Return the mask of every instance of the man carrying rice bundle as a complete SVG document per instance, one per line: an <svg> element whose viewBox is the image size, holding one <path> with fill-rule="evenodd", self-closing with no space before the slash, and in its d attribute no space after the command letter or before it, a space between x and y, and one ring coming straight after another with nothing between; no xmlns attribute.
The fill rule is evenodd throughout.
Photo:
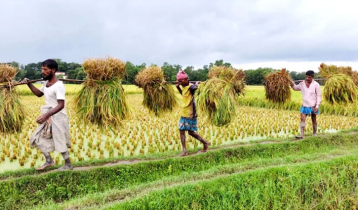
<svg viewBox="0 0 358 210"><path fill-rule="evenodd" d="M42 106L41 109L42 115L36 119L39 125L33 134L30 140L30 145L35 148L40 149L46 159L46 162L35 170L44 170L45 168L53 166L55 163L51 157L50 152L56 151L61 153L65 161L65 165L56 170L69 170L73 169L69 156L68 148L71 146L70 140L69 121L65 107L65 87L63 83L57 79L55 73L58 69L58 65L56 61L51 59L42 62L42 71L43 79L47 81L42 86L40 90L30 83L27 82L30 81L26 78L21 82L27 84L30 89L36 96L40 97L44 96L46 105Z"/></svg>
<svg viewBox="0 0 358 210"><path fill-rule="evenodd" d="M180 136L182 147L182 153L178 156L184 156L188 155L186 144L186 140L185 131L188 131L188 134L198 140L202 143L204 148L201 152L207 152L210 143L206 141L198 134L195 132L198 130L197 125L197 120L196 107L194 98L194 94L197 89L200 82L198 82L194 85L189 83L189 79L187 75L184 71L180 71L177 75L177 82L176 87L183 98L181 112L181 117L179 122L179 126ZM182 88L179 88L181 84Z"/></svg>
<svg viewBox="0 0 358 210"><path fill-rule="evenodd" d="M311 115L312 120L313 132L313 136L317 136L317 124L316 117L318 113L319 115L319 108L321 101L321 93L320 86L318 82L314 81L314 71L310 70L306 72L306 77L305 81L300 82L297 86L291 80L291 86L293 90L297 91L301 91L302 95L303 102L301 107L300 109L301 117L300 130L301 134L300 136L296 136L296 139L303 139L304 137L305 125L306 117Z"/></svg>

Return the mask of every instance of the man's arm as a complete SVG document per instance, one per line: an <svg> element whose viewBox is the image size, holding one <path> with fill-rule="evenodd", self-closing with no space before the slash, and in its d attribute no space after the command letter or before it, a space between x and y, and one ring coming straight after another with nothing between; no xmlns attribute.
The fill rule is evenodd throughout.
<svg viewBox="0 0 358 210"><path fill-rule="evenodd" d="M321 103L321 99L322 97L320 87L318 83L317 82L316 89L317 98L316 101L317 99L316 103L316 107L314 108L318 109Z"/></svg>
<svg viewBox="0 0 358 210"><path fill-rule="evenodd" d="M300 91L301 90L300 85L295 85L293 81L290 81L290 85L292 89L296 91Z"/></svg>
<svg viewBox="0 0 358 210"><path fill-rule="evenodd" d="M51 109L52 110L44 114L37 118L37 122L40 124L42 124L47 120L53 115L57 113L63 109L64 107L65 101L63 100L57 100L58 104L55 108Z"/></svg>
<svg viewBox="0 0 358 210"><path fill-rule="evenodd" d="M182 95L182 91L180 87L180 83L179 85L178 83L175 85L180 94Z"/></svg>
<svg viewBox="0 0 358 210"><path fill-rule="evenodd" d="M191 93L192 94L196 93L194 92L198 89L198 85L202 82L199 81L195 83L195 86L194 84L189 87L189 89Z"/></svg>
<svg viewBox="0 0 358 210"><path fill-rule="evenodd" d="M23 84L27 84L27 85L33 93L34 94L39 97L42 97L44 95L43 92L42 92L31 83L29 83L29 79L26 78L20 82Z"/></svg>

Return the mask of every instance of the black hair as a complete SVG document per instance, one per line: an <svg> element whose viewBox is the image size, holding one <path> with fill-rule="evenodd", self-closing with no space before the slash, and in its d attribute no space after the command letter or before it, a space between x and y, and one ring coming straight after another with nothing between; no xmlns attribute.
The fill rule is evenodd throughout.
<svg viewBox="0 0 358 210"><path fill-rule="evenodd" d="M311 76L314 77L314 71L312 70L308 70L306 73L307 76Z"/></svg>
<svg viewBox="0 0 358 210"><path fill-rule="evenodd" d="M47 67L51 69L55 69L56 72L58 69L58 65L56 61L52 59L48 59L44 61L41 63L41 66L43 66Z"/></svg>

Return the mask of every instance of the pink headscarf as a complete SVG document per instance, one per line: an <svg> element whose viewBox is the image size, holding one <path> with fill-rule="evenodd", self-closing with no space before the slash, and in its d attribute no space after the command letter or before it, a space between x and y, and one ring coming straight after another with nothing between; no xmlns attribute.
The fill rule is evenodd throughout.
<svg viewBox="0 0 358 210"><path fill-rule="evenodd" d="M182 70L183 71L179 71L177 75L177 80L184 79L188 78L188 75Z"/></svg>

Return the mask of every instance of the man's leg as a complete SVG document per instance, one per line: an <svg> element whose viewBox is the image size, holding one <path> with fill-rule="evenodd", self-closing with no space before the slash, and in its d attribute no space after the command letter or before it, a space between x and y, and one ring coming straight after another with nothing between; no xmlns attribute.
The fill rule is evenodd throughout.
<svg viewBox="0 0 358 210"><path fill-rule="evenodd" d="M56 169L60 171L65 170L72 170L73 168L73 167L70 160L69 153L68 151L61 153L63 157L63 158L65 161L65 165L61 167L58 169Z"/></svg>
<svg viewBox="0 0 358 210"><path fill-rule="evenodd" d="M207 152L208 148L208 147L210 144L210 143L204 140L200 135L193 131L188 131L189 135L197 139L198 140L202 143L204 147L202 151L203 152Z"/></svg>
<svg viewBox="0 0 358 210"><path fill-rule="evenodd" d="M180 138L182 146L182 153L178 156L184 156L188 155L186 145L186 143L185 130L179 130L180 132Z"/></svg>
<svg viewBox="0 0 358 210"><path fill-rule="evenodd" d="M306 114L301 113L301 117L299 118L301 118L300 129L301 134L300 136L296 136L297 139L301 139L304 138L305 127L306 123L305 124L306 118Z"/></svg>
<svg viewBox="0 0 358 210"><path fill-rule="evenodd" d="M50 153L43 153L44 156L46 160L46 162L41 166L36 169L36 170L40 171L38 170L43 170L48 167L54 166L55 163L54 162L52 158L51 157Z"/></svg>
<svg viewBox="0 0 358 210"><path fill-rule="evenodd" d="M313 131L313 136L317 136L317 123L316 119L317 115L315 114L311 114L312 121Z"/></svg>

